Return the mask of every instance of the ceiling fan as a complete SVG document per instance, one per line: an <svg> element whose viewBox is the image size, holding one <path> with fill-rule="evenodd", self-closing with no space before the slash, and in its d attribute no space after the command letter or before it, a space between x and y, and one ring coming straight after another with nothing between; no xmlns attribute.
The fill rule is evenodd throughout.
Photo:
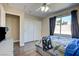
<svg viewBox="0 0 79 59"><path fill-rule="evenodd" d="M48 5L51 3L44 3L35 11L39 11L40 10L42 12L46 12L50 10L48 9L50 9Z"/></svg>

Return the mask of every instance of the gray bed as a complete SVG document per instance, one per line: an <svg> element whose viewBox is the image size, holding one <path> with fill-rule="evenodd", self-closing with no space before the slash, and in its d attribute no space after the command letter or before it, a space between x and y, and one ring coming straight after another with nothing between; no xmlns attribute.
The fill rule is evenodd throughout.
<svg viewBox="0 0 79 59"><path fill-rule="evenodd" d="M43 51L42 40L37 41L35 45L36 47L36 51L42 55L45 56L64 56L64 53L67 46L73 39L71 38L60 37L60 38L52 36L51 37L51 41L53 48L46 51ZM75 39L75 38L74 37L74 39Z"/></svg>

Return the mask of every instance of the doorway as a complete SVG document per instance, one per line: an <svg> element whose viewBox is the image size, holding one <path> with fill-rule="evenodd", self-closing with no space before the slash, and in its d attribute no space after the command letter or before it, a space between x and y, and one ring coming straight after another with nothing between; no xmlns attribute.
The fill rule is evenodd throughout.
<svg viewBox="0 0 79 59"><path fill-rule="evenodd" d="M13 39L13 42L20 42L20 17L16 15L6 14L6 25L8 28L9 29L7 33L7 38L12 39Z"/></svg>

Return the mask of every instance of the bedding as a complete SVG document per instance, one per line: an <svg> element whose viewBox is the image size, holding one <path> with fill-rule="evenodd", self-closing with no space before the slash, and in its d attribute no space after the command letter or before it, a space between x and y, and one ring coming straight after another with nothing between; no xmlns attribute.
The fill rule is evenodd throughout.
<svg viewBox="0 0 79 59"><path fill-rule="evenodd" d="M79 40L77 39L72 41L68 44L68 45L65 51L65 56L74 56L78 55L79 57L78 49L79 51Z"/></svg>
<svg viewBox="0 0 79 59"><path fill-rule="evenodd" d="M75 40L79 40L79 39L73 38L68 38L55 36L49 36L47 37L51 38L51 43L53 48L46 51L52 53L55 55L60 56L65 55L65 52L68 52L66 51L67 49L69 44L73 42ZM42 43L42 40L37 42L41 42L38 44L36 44L42 47L43 49ZM78 51L79 53L79 50ZM78 53L77 54L78 56Z"/></svg>

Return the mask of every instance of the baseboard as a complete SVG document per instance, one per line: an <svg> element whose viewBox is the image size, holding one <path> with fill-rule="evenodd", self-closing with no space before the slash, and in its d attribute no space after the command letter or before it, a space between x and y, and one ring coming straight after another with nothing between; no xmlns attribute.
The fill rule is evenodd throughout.
<svg viewBox="0 0 79 59"><path fill-rule="evenodd" d="M14 40L14 42L19 42L19 40Z"/></svg>

